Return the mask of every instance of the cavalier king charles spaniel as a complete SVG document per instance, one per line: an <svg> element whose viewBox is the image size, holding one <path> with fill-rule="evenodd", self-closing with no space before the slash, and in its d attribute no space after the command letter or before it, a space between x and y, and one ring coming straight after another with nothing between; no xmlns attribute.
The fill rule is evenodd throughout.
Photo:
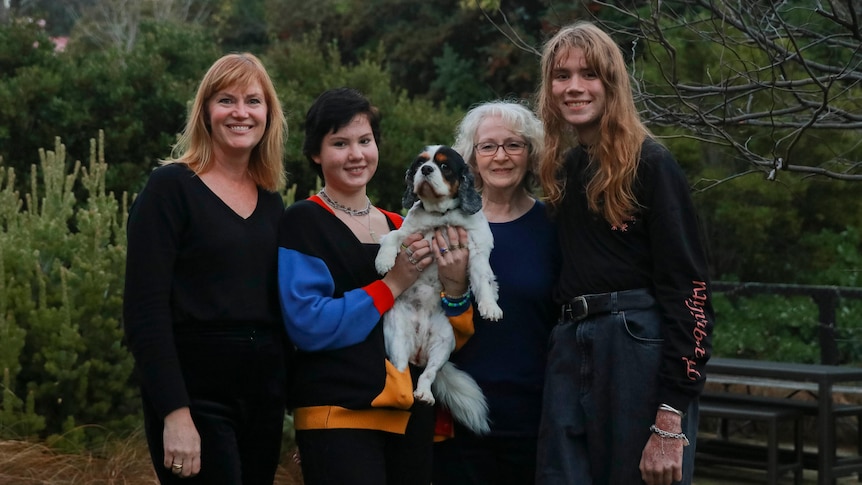
<svg viewBox="0 0 862 485"><path fill-rule="evenodd" d="M412 233L421 233L429 240L433 237L435 229L450 226L461 226L467 231L469 256L468 274L472 293L479 312L487 320L496 321L502 317L502 309L497 305L498 285L488 260L493 246L493 237L487 220L481 210L481 198L474 185L474 178L463 158L452 147L436 145L426 147L412 163L406 175L406 188L402 203L409 210L400 228L382 237L376 263L377 272L384 274L391 269L406 236ZM424 270L418 280L396 299L393 308L384 315L384 330L387 353L393 365L403 372L409 361L425 369L418 380L414 395L416 399L432 404L437 400L452 413L453 418L478 434L489 432L488 409L484 395L475 380L447 360L455 347L454 333L441 304L442 285L439 280L436 265L432 264Z"/></svg>

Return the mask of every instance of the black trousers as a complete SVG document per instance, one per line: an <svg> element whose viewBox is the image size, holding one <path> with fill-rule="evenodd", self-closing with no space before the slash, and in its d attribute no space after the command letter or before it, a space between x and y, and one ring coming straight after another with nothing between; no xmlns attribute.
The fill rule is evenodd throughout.
<svg viewBox="0 0 862 485"><path fill-rule="evenodd" d="M272 485L280 457L285 406L285 375L284 340L279 330L250 326L240 328L196 329L177 331L176 342L186 386L191 400L190 409L192 418L201 438L201 471L195 478L180 479L164 467L163 421L156 413L144 393L143 402L146 435L152 460L161 484L254 485Z"/></svg>
<svg viewBox="0 0 862 485"><path fill-rule="evenodd" d="M404 435L374 430L352 429L329 429L296 431L296 440L299 448L305 485L428 485L431 481L431 463L435 414L432 406L424 404L415 404Z"/></svg>
<svg viewBox="0 0 862 485"><path fill-rule="evenodd" d="M433 475L433 483L443 485L532 485L535 480L537 444L537 437L507 436L477 436L459 424L455 422L455 437L434 444Z"/></svg>

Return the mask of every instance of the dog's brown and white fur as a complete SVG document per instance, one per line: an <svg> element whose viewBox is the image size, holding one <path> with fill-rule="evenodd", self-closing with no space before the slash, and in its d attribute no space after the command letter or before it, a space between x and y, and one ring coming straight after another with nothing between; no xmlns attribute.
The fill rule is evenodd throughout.
<svg viewBox="0 0 862 485"><path fill-rule="evenodd" d="M435 229L447 226L461 226L467 231L469 255L468 277L479 313L488 320L497 321L503 316L497 303L498 287L488 260L494 241L488 222L481 210L481 198L474 186L474 178L462 157L451 147L436 145L427 147L412 163L406 177L407 186L402 203L409 210L400 229L389 233L382 240L375 267L382 275L391 269L404 239L411 233L421 233L430 241ZM487 403L479 386L468 374L456 368L448 359L455 346L454 333L440 302L441 285L435 265L430 265L413 285L397 298L393 307L384 317L384 334L389 360L401 371L411 362L426 369L419 377L414 398L434 404L435 398L452 413L452 417L480 435L489 431Z"/></svg>

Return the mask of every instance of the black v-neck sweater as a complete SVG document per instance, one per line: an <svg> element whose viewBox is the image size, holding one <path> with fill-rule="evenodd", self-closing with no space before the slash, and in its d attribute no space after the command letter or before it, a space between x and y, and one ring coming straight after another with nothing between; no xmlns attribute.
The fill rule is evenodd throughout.
<svg viewBox="0 0 862 485"><path fill-rule="evenodd" d="M175 163L155 169L130 209L127 231L128 242L124 304L124 325L129 346L133 354L143 390L162 417L189 403L174 340L176 330L202 326L207 328L258 325L282 331L277 290L277 228L284 206L280 195L259 188L256 208L248 218L242 218L209 189L186 165Z"/></svg>

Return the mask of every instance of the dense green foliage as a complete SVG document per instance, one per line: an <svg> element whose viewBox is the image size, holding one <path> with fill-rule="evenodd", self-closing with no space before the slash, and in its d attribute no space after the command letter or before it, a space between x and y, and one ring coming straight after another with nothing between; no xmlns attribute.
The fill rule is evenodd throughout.
<svg viewBox="0 0 862 485"><path fill-rule="evenodd" d="M404 91L393 87L388 74L382 65L382 52L369 53L367 57L352 65L343 64L337 49L332 45L320 52L318 33L312 33L299 39L278 44L269 51L265 58L280 94L287 113L290 131L286 164L291 184L297 184L299 194L306 194L317 186L316 176L301 151L304 115L314 98L322 91L321 87L352 86L365 93L379 108L382 114L381 127L380 162L378 170L370 185L370 196L382 207L396 211L400 210L406 170L413 159L426 144L452 143L454 129L460 113L421 99L410 99Z"/></svg>
<svg viewBox="0 0 862 485"><path fill-rule="evenodd" d="M716 334L724 337L714 339L714 353L719 356L808 363L821 363L821 351L818 344L820 337L820 325L818 319L818 308L811 298L802 296L794 297L767 295L743 298L718 295L715 300L715 307L720 325ZM862 360L862 326L858 317L862 311L862 301L858 300L839 301L835 337L839 363L858 365Z"/></svg>
<svg viewBox="0 0 862 485"><path fill-rule="evenodd" d="M9 52L10 62L0 62L0 154L8 165L20 173L26 173L38 147L50 146L55 136L61 135L71 157L84 158L89 151L89 142L102 128L106 129L107 158L113 163L107 182L108 190L117 193L139 190L148 170L168 154L178 132L183 128L187 105L202 74L218 53L214 44L201 27L143 21L139 28L138 42L129 54L113 49L103 50L90 48L86 43L71 43L66 52L54 55L51 43L37 25L27 22L17 22L0 28L0 57Z"/></svg>
<svg viewBox="0 0 862 485"><path fill-rule="evenodd" d="M323 0L312 2L301 0L267 0L267 8L272 14L269 18L269 28L274 37L283 38L318 29L325 44L337 38L339 52L347 63L355 63L384 45L388 69L394 84L404 89L411 95L430 96L432 100L454 102L463 108L488 97L514 96L521 97L530 96L535 87L536 57L531 53L517 48L474 8L459 8L459 0L414 1L390 0ZM527 43L539 45L543 29L542 18L557 24L571 18L554 9L550 9L541 1L523 1L504 8L517 35ZM463 94L452 96L462 88L467 89ZM481 97L467 97L474 93ZM458 54L446 50L447 46Z"/></svg>

